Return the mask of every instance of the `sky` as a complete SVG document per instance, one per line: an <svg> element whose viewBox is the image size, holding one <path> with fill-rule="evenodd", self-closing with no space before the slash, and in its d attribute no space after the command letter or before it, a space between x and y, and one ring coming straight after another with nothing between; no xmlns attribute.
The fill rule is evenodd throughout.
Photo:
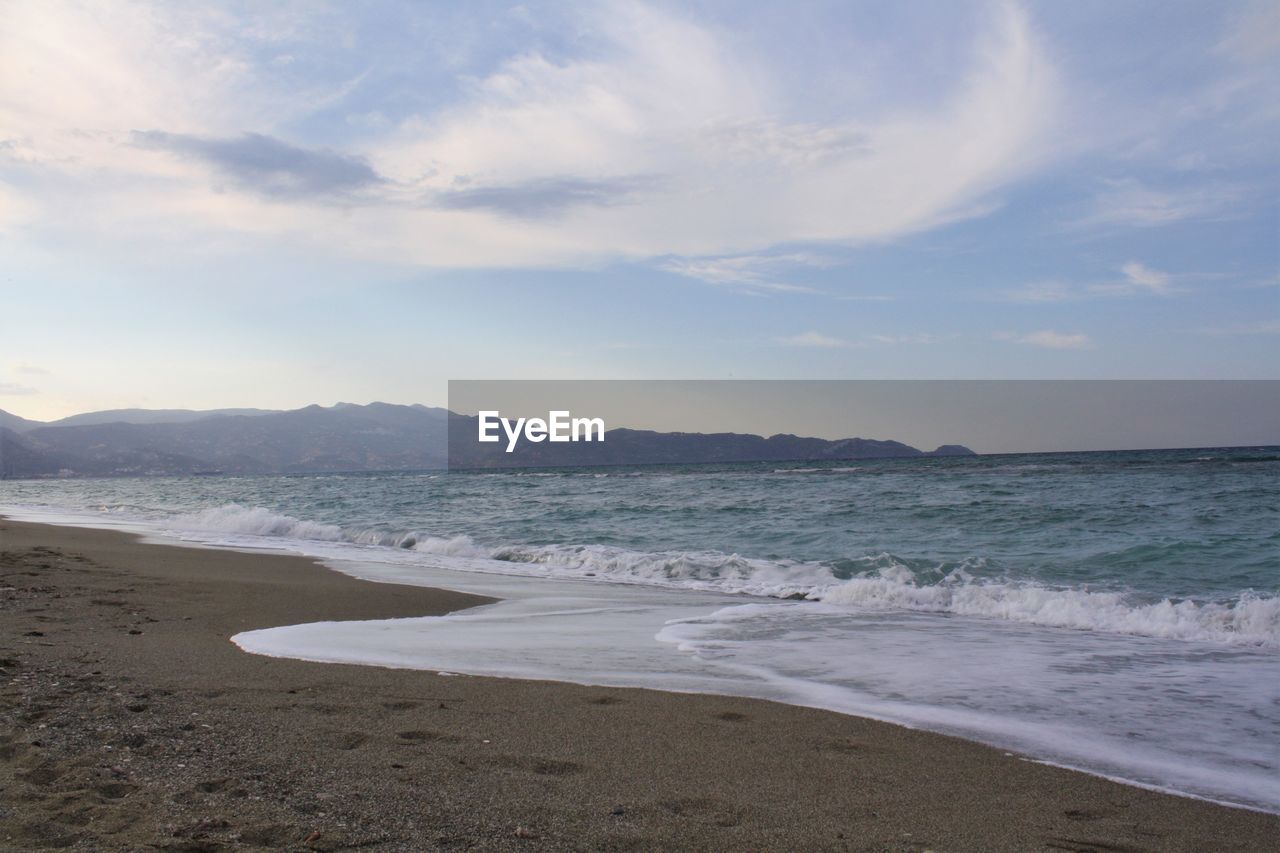
<svg viewBox="0 0 1280 853"><path fill-rule="evenodd" d="M0 22L0 408L38 420L109 407L287 407L342 401L444 404L448 379L1280 378L1280 2L1104 2L516 3L81 3L4 1Z"/></svg>

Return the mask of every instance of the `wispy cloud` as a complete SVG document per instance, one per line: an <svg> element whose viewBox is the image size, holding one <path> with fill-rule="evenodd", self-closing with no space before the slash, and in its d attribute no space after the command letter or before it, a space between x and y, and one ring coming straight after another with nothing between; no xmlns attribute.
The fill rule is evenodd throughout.
<svg viewBox="0 0 1280 853"><path fill-rule="evenodd" d="M665 271L713 284L754 292L803 293L817 293L816 289L786 281L787 272L800 267L826 267L830 263L820 256L804 253L792 253L779 255L743 255L714 258L676 258L665 261L659 267Z"/></svg>
<svg viewBox="0 0 1280 853"><path fill-rule="evenodd" d="M996 300L1018 303L1036 304L1061 302L1079 298L1080 292L1078 288L1066 283L1055 281L1041 281L1031 283L1019 288L1002 292L996 295Z"/></svg>
<svg viewBox="0 0 1280 853"><path fill-rule="evenodd" d="M1155 269L1139 261L1129 261L1120 267L1120 277L1114 280L1087 284L1074 284L1058 281L1048 281L1034 282L1019 288L998 293L994 298L998 301L1029 304L1052 304L1095 297L1145 295L1167 296L1175 292L1173 285L1174 276L1167 272Z"/></svg>
<svg viewBox="0 0 1280 853"><path fill-rule="evenodd" d="M794 335L776 338L777 343L785 346L832 349L837 348L847 348L857 346L854 342L844 339L831 336L815 331L808 331Z"/></svg>
<svg viewBox="0 0 1280 853"><path fill-rule="evenodd" d="M774 119L729 120L711 125L703 136L703 143L718 147L730 162L780 164L792 167L809 167L850 155L869 155L873 153L868 135L863 131L847 127L831 127L813 124L786 124Z"/></svg>
<svg viewBox="0 0 1280 853"><path fill-rule="evenodd" d="M162 150L180 156L193 158L208 165L239 189L271 197L345 196L383 184L383 180L363 158L331 150L302 148L263 134L251 133L232 138L205 137L156 131L141 131L133 134L134 143L142 147Z"/></svg>
<svg viewBox="0 0 1280 853"><path fill-rule="evenodd" d="M1092 348L1094 344L1088 336L1082 333L1068 333L1051 330L1042 330L1023 334L1007 332L996 333L993 337L997 340L1049 349L1068 350L1079 350Z"/></svg>
<svg viewBox="0 0 1280 853"><path fill-rule="evenodd" d="M1244 201L1246 194L1242 187L1220 183L1174 189L1153 189L1133 179L1107 181L1105 189L1097 194L1088 213L1071 223L1072 227L1085 228L1104 226L1154 227L1190 220L1221 218L1231 215L1232 208Z"/></svg>
<svg viewBox="0 0 1280 853"><path fill-rule="evenodd" d="M890 345L919 344L930 344L938 342L938 337L930 333L917 333L913 334L894 335L876 334L870 335L870 340L875 343Z"/></svg>
<svg viewBox="0 0 1280 853"><path fill-rule="evenodd" d="M20 363L15 367L15 371L22 374L31 375L49 375L50 371L40 366L27 363Z"/></svg>
<svg viewBox="0 0 1280 853"><path fill-rule="evenodd" d="M0 381L0 396L22 396L33 395L39 392L34 387L12 382Z"/></svg>
<svg viewBox="0 0 1280 853"><path fill-rule="evenodd" d="M1168 273L1152 269L1139 261L1132 261L1122 265L1122 270L1130 284L1138 288L1161 294L1168 292L1170 277Z"/></svg>
<svg viewBox="0 0 1280 853"><path fill-rule="evenodd" d="M1106 295L1146 295L1167 296L1173 292L1172 277L1169 273L1154 269L1138 261L1129 261L1120 268L1124 278L1118 281L1093 284L1086 289L1091 293Z"/></svg>
<svg viewBox="0 0 1280 853"><path fill-rule="evenodd" d="M1255 0L1238 9L1218 47L1221 52L1245 61L1260 62L1280 54L1280 6L1268 0Z"/></svg>
<svg viewBox="0 0 1280 853"><path fill-rule="evenodd" d="M1143 287L1154 293L1165 293L1169 288L1169 273L1162 273L1156 269L1152 269L1139 261L1131 261L1120 267L1121 271L1134 287Z"/></svg>
<svg viewBox="0 0 1280 853"><path fill-rule="evenodd" d="M603 207L636 202L635 194L653 181L633 176L599 180L568 177L533 180L519 184L471 187L441 192L434 199L435 204L446 209L488 211L499 215L531 219L560 216L575 207Z"/></svg>
<svg viewBox="0 0 1280 853"><path fill-rule="evenodd" d="M1207 328L1200 330L1201 334L1217 336L1244 336L1267 335L1280 335L1280 319L1277 319L1226 327Z"/></svg>

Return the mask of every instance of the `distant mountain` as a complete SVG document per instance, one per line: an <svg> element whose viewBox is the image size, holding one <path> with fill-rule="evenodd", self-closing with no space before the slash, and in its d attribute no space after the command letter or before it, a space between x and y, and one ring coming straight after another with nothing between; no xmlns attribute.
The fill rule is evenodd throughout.
<svg viewBox="0 0 1280 853"><path fill-rule="evenodd" d="M63 471L64 463L63 458L33 446L28 442L15 430L0 426L0 479L24 477L43 477L59 475Z"/></svg>
<svg viewBox="0 0 1280 853"><path fill-rule="evenodd" d="M42 422L31 420L0 410L0 428L11 430L16 433L20 433L44 425Z"/></svg>
<svg viewBox="0 0 1280 853"><path fill-rule="evenodd" d="M91 412L74 415L44 424L46 426L80 426L110 423L152 424L157 423L187 423L215 416L251 416L278 413L278 410L268 410L248 408L232 408L228 409L200 410L170 409L153 410L145 409L122 409Z"/></svg>
<svg viewBox="0 0 1280 853"><path fill-rule="evenodd" d="M67 424L67 420L11 434L1 451L0 469L6 477L63 475L73 476L180 475L218 472L240 474L430 469L446 466L446 410L375 403L363 407L345 404L328 408L313 405L299 410L247 414L205 413L198 419L143 423L119 421Z"/></svg>
<svg viewBox="0 0 1280 853"><path fill-rule="evenodd" d="M940 457L951 456L972 456L977 455L974 451L962 445L954 444L949 444L940 446L927 455Z"/></svg>
<svg viewBox="0 0 1280 853"><path fill-rule="evenodd" d="M456 469L486 468L559 467L610 465L825 461L865 459L977 455L961 445L945 445L932 452L925 452L897 441L853 438L835 440L780 434L768 437L739 433L670 433L622 428L608 429L602 443L534 443L522 441L508 454L504 442L481 444L474 440L478 425L477 418L450 413L450 467Z"/></svg>
<svg viewBox="0 0 1280 853"><path fill-rule="evenodd" d="M666 433L621 428L607 431L604 443L522 443L509 455L501 444L475 443L476 418L454 415L441 408L373 403L367 405L339 404L326 408L315 405L293 411L217 410L207 412L130 410L92 413L44 425L6 414L0 422L0 477L103 476L314 473L455 468L482 468L681 463L832 460L972 454L960 445L946 445L929 454L899 442L853 438L834 441L785 435ZM455 439L452 456L448 447L451 430Z"/></svg>
<svg viewBox="0 0 1280 853"><path fill-rule="evenodd" d="M133 408L97 411L78 414L47 422L31 420L0 410L0 426L20 433L41 427L80 426L110 423L150 424L155 423L188 423L209 417L233 415L240 416L249 416L278 413L280 411L249 408L236 408L207 410L165 409L154 410ZM337 404L342 406L351 404Z"/></svg>

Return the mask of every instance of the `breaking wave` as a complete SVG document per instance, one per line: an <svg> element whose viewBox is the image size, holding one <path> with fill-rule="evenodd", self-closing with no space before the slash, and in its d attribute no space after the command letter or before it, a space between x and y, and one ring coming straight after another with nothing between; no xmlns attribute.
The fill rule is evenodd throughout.
<svg viewBox="0 0 1280 853"><path fill-rule="evenodd" d="M171 519L169 524L178 531L200 534L230 534L345 543L407 550L438 558L446 567L577 580L594 580L787 599L803 599L859 611L920 611L995 619L1045 626L1170 639L1280 648L1280 597L1247 591L1228 601L1175 600L1141 601L1124 592L1044 585L1033 582L974 576L963 566L914 568L892 554L865 555L839 561L838 569L826 563L760 559L711 551L638 551L603 545L481 545L466 536L435 536L413 531L346 530L336 525L307 521L261 508L231 504ZM981 567L984 561L975 558L969 568Z"/></svg>
<svg viewBox="0 0 1280 853"><path fill-rule="evenodd" d="M173 518L169 523L179 530L194 532L241 534L295 539L329 541L343 541L346 537L340 526L301 520L294 517L273 512L262 507L246 507L233 503Z"/></svg>
<svg viewBox="0 0 1280 853"><path fill-rule="evenodd" d="M1047 626L1172 639L1280 648L1280 597L1245 592L1229 602L1199 602L1188 600L1134 603L1126 593L1075 588L1057 588L1036 584L990 580L920 585L908 569L881 571L878 576L855 578L828 590L821 597L825 603L874 610L912 610L991 618Z"/></svg>

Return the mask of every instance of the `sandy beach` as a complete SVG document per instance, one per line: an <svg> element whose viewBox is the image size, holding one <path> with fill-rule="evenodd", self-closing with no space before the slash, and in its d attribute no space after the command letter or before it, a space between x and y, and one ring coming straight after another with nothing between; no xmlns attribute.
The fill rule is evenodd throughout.
<svg viewBox="0 0 1280 853"><path fill-rule="evenodd" d="M358 581L304 558L143 544L125 533L0 521L0 679L4 712L0 740L0 846L6 849L205 850L269 848L408 850L471 847L487 849L1274 850L1280 835L1278 817L1167 795L1035 763L979 744L854 717L754 700L463 676L264 658L243 653L227 639L239 631L303 622L436 615L485 601L459 593Z"/></svg>

